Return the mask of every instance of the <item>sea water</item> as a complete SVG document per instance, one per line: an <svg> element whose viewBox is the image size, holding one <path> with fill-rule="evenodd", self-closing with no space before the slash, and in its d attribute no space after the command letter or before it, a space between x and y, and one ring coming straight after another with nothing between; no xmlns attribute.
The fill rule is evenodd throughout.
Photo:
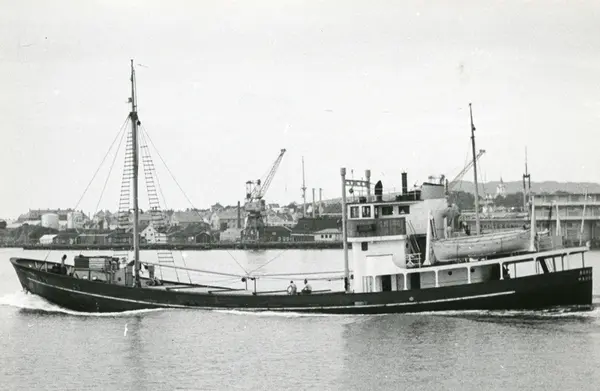
<svg viewBox="0 0 600 391"><path fill-rule="evenodd" d="M0 389L13 390L329 390L596 390L600 388L600 308L589 311L457 311L403 315L358 316L255 313L221 310L147 310L110 314L84 314L59 308L39 297L24 293L8 260L12 256L27 256L58 261L63 252L38 252L0 248ZM195 268L222 271L235 274L253 270L265 274L298 272L329 271L343 270L341 250L312 251L300 250L251 252L222 250L176 253L176 262ZM586 263L594 266L595 300L600 299L600 252L587 253ZM289 280L279 278L259 280L262 289L285 289ZM199 275L192 277L237 286L242 283L239 278ZM314 287L339 289L340 281L311 281ZM152 254L143 252L144 258L151 260Z"/></svg>

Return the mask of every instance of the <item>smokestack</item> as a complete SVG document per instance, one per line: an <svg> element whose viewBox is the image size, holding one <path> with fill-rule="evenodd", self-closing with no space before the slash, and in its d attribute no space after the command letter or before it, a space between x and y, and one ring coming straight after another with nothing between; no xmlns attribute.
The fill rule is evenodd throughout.
<svg viewBox="0 0 600 391"><path fill-rule="evenodd" d="M241 227L241 212L240 201L238 201L237 204L237 228L240 229Z"/></svg>
<svg viewBox="0 0 600 391"><path fill-rule="evenodd" d="M382 201L383 190L383 186L381 181L379 180L375 185L375 189L374 189L376 200L377 201Z"/></svg>
<svg viewBox="0 0 600 391"><path fill-rule="evenodd" d="M322 202L322 188L319 188L319 216L321 216L321 213L323 209Z"/></svg>
<svg viewBox="0 0 600 391"><path fill-rule="evenodd" d="M402 195L406 195L408 192L408 187L407 174L406 172L402 172Z"/></svg>
<svg viewBox="0 0 600 391"><path fill-rule="evenodd" d="M316 207L315 200L315 188L312 188L312 217L315 218L315 205Z"/></svg>

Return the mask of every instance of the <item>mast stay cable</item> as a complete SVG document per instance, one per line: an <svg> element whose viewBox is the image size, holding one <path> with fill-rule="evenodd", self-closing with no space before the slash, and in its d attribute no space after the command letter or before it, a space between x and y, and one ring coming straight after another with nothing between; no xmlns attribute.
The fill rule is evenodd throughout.
<svg viewBox="0 0 600 391"><path fill-rule="evenodd" d="M117 156L118 156L118 150L119 150L126 132L124 132L125 126L124 126L121 131L122 131L121 139L120 139L118 147L117 145L117 150L114 156L106 178L101 192L97 203L95 208L94 215L98 212L98 208L102 199L109 179L115 164ZM126 123L128 122L127 120Z"/></svg>
<svg viewBox="0 0 600 391"><path fill-rule="evenodd" d="M87 192L91 184L94 180L100 169L104 163L104 162L108 156L118 138L121 133L126 126L129 120L129 114L121 127L119 131L116 135L98 167L92 177L85 189L83 193L76 204L74 208L76 210L79 205Z"/></svg>
<svg viewBox="0 0 600 391"><path fill-rule="evenodd" d="M146 137L154 149L154 150L163 164L173 180L188 202L192 209L194 211L200 216L198 210L192 202L179 183L165 161L154 143L147 130L146 130L143 125L141 127ZM247 271L233 255L228 251L227 252L240 268L248 275ZM162 188L161 193L162 195Z"/></svg>

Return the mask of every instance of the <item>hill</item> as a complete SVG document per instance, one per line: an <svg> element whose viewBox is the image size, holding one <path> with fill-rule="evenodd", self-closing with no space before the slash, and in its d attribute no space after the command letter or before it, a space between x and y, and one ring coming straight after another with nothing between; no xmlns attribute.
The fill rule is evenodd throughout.
<svg viewBox="0 0 600 391"><path fill-rule="evenodd" d="M542 182L531 182L531 188L534 193L553 193L557 191L561 191L571 193L584 193L586 188L589 193L600 193L600 184L589 182L568 182L544 181ZM480 195L487 193L495 194L497 186L501 183L498 181L491 181L483 184L479 184L479 191ZM511 182L504 182L507 193L514 193L523 192L523 183L520 181L513 181ZM467 192L474 193L474 183L467 181L459 181L453 190L457 192L461 190Z"/></svg>

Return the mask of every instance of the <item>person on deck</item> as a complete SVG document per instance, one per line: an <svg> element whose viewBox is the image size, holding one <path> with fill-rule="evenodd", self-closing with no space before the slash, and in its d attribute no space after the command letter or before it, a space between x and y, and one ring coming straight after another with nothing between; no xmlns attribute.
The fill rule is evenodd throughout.
<svg viewBox="0 0 600 391"><path fill-rule="evenodd" d="M289 295L295 295L297 292L297 288L294 282L292 281L290 281L290 285L288 286L287 291Z"/></svg>
<svg viewBox="0 0 600 391"><path fill-rule="evenodd" d="M502 267L503 278L506 279L511 279L510 274L508 266L509 265L503 264Z"/></svg>
<svg viewBox="0 0 600 391"><path fill-rule="evenodd" d="M310 284L308 282L306 278L304 281L304 285L305 284L302 290L302 293L306 294L310 294L312 292L312 288Z"/></svg>
<svg viewBox="0 0 600 391"><path fill-rule="evenodd" d="M67 273L67 269L65 265L65 263L67 256L68 255L64 254L63 255L61 259L60 274L66 275Z"/></svg>
<svg viewBox="0 0 600 391"><path fill-rule="evenodd" d="M468 236L470 236L470 228L466 222L462 222L463 226L464 233Z"/></svg>

